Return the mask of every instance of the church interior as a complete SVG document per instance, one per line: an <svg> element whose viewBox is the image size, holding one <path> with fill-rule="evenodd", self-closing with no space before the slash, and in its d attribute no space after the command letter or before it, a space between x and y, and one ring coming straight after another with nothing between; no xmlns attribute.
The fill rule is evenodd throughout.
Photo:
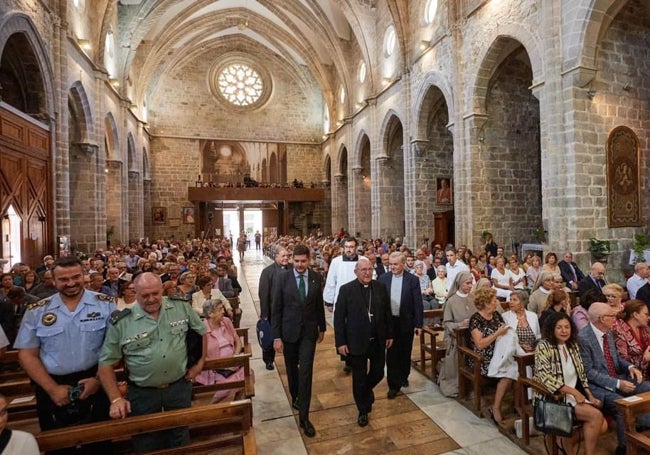
<svg viewBox="0 0 650 455"><path fill-rule="evenodd" d="M594 242L607 245L609 280L621 281L636 236L648 232L650 162L644 154L650 146L650 1L638 0L3 0L0 6L0 257L6 270L16 261L37 265L46 254L63 255L154 239L189 239L228 233L223 214L227 211L261 210L260 231L287 235L334 234L342 228L360 238L398 238L413 248L425 243L480 245L486 230L509 252L521 251L524 244L540 251L571 251L583 270L590 269ZM518 453L514 447L493 446L505 453Z"/></svg>

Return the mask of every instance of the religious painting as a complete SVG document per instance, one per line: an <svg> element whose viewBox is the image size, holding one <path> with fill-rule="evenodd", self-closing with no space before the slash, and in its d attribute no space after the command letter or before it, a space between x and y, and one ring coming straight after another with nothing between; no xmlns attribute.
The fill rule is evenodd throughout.
<svg viewBox="0 0 650 455"><path fill-rule="evenodd" d="M152 207L152 220L153 224L163 224L166 222L167 218L167 209L164 207Z"/></svg>
<svg viewBox="0 0 650 455"><path fill-rule="evenodd" d="M451 185L451 178L446 176L442 177L436 177L436 204L453 204L453 197Z"/></svg>
<svg viewBox="0 0 650 455"><path fill-rule="evenodd" d="M182 223L185 224L194 224L194 207L183 207L182 210Z"/></svg>
<svg viewBox="0 0 650 455"><path fill-rule="evenodd" d="M607 140L606 149L606 166L608 204L607 208L608 218L608 227L632 227L641 225L640 173L639 141L637 135L630 128L623 126L618 126L611 131Z"/></svg>

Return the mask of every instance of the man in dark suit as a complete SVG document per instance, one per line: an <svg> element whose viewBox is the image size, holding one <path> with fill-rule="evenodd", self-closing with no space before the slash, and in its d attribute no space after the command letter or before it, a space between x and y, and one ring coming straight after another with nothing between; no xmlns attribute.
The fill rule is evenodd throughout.
<svg viewBox="0 0 650 455"><path fill-rule="evenodd" d="M570 252L566 252L562 261L559 262L559 266L561 275L564 282L566 282L568 287L573 291L577 290L580 282L585 278L584 274L573 260L572 253Z"/></svg>
<svg viewBox="0 0 650 455"><path fill-rule="evenodd" d="M390 298L393 329L393 345L388 349L386 361L387 369L387 379L389 388L388 399L395 399L401 387L409 387L408 377L410 373L411 354L414 334L419 336L423 321L423 303L419 279L410 273L404 273L404 269L406 258L401 252L395 252L390 255L389 260L391 271L379 276L379 281L386 286Z"/></svg>
<svg viewBox="0 0 650 455"><path fill-rule="evenodd" d="M260 304L260 319L271 321L271 304L273 293L273 281L279 272L287 269L289 254L286 248L280 247L276 250L274 262L265 268L263 270L260 276L258 293ZM263 349L263 359L267 370L274 370L275 351L272 345L269 349Z"/></svg>
<svg viewBox="0 0 650 455"><path fill-rule="evenodd" d="M392 319L390 307L390 300L384 285L372 279L373 267L370 260L360 257L355 267L356 280L342 286L339 292L334 315L334 325L337 349L340 355L345 356L349 359L352 371L353 394L359 414L357 422L359 426L364 427L368 424L368 413L371 412L374 399L374 388L384 377L385 349L391 347L393 335Z"/></svg>
<svg viewBox="0 0 650 455"><path fill-rule="evenodd" d="M218 264L215 269L211 269L209 273L215 281L213 288L221 291L223 295L227 298L231 298L236 296L231 279L227 276L228 271L228 267L226 263L222 264Z"/></svg>
<svg viewBox="0 0 650 455"><path fill-rule="evenodd" d="M280 272L274 286L272 305L272 323L275 351L284 355L293 407L299 410L299 423L306 436L313 437L317 433L308 418L311 396L313 365L316 343L322 342L326 327L320 275L309 269L310 261L310 252L307 246L297 245L293 251L293 269Z"/></svg>
<svg viewBox="0 0 650 455"><path fill-rule="evenodd" d="M581 330L578 336L580 350L591 391L594 396L602 402L602 410L604 414L614 416L616 421L618 444L615 454L620 455L625 454L625 422L614 401L627 396L650 391L650 383L643 381L642 372L632 364L621 357L617 351L611 330L616 317L616 310L604 303L596 302L591 305L588 311L590 323ZM650 414L643 414L637 418L637 424L646 427L650 427Z"/></svg>
<svg viewBox="0 0 650 455"><path fill-rule="evenodd" d="M591 289L596 289L602 292L602 287L606 285L606 283L604 280L605 270L605 265L599 262L594 262L591 267L590 272L579 284L578 291L581 297L583 296L585 292Z"/></svg>

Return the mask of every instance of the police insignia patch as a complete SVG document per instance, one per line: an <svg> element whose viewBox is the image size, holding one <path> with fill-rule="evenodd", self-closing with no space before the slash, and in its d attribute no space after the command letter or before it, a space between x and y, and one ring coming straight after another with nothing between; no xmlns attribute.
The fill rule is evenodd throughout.
<svg viewBox="0 0 650 455"><path fill-rule="evenodd" d="M42 321L43 325L47 326L51 326L52 325L56 322L57 318L56 314L55 313L47 312L49 313L45 313L42 317Z"/></svg>
<svg viewBox="0 0 650 455"><path fill-rule="evenodd" d="M117 302L117 298L112 296L109 296L104 294L98 293L97 295L97 299L101 301L112 302Z"/></svg>
<svg viewBox="0 0 650 455"><path fill-rule="evenodd" d="M24 307L28 310L31 310L35 308L38 308L47 304L50 300L49 296L48 298L42 299L36 302L28 304Z"/></svg>

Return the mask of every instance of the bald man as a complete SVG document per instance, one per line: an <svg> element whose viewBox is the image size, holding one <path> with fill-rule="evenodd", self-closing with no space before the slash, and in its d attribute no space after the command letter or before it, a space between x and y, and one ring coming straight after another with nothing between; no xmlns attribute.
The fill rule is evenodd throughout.
<svg viewBox="0 0 650 455"><path fill-rule="evenodd" d="M588 275L580 282L578 287L578 291L581 297L590 289L596 289L602 291L602 287L606 285L604 278L606 270L604 265L600 262L596 262L592 264L589 275Z"/></svg>

